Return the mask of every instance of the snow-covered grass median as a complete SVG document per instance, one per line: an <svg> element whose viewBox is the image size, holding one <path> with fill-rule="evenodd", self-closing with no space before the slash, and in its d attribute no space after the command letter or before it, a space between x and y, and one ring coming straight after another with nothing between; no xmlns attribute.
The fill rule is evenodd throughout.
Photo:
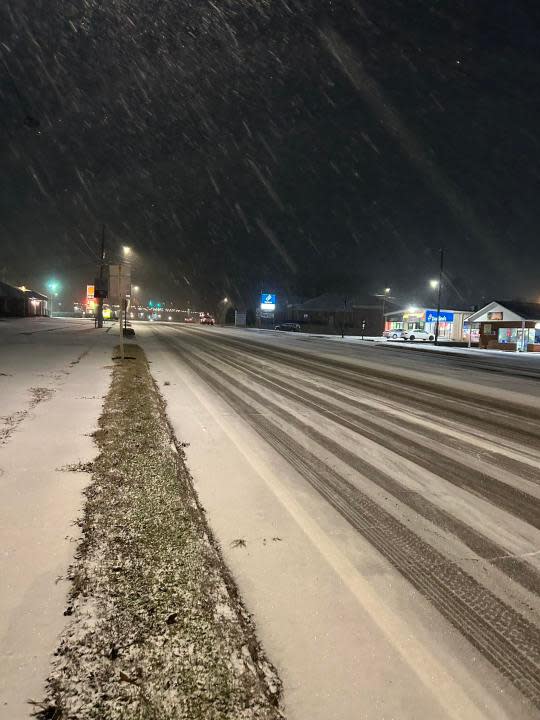
<svg viewBox="0 0 540 720"><path fill-rule="evenodd" d="M222 560L196 498L182 453L173 437L165 413L165 409L141 348L128 344L124 364L116 364L96 436L99 455L92 468L93 478L86 492L86 505L80 523L83 535L71 571L72 587L65 615L70 616L48 683L48 698L38 706L37 716L44 720L129 719L269 719L282 718L279 708L280 683L274 670L263 655L250 620L237 595L236 588Z"/></svg>

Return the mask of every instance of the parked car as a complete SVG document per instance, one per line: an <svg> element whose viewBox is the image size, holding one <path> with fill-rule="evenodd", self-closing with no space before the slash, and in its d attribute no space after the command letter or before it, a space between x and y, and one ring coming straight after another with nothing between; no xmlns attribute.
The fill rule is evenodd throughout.
<svg viewBox="0 0 540 720"><path fill-rule="evenodd" d="M403 337L404 330L400 328L396 329L386 330L383 333L383 337L394 340L397 339L402 339Z"/></svg>
<svg viewBox="0 0 540 720"><path fill-rule="evenodd" d="M189 316L187 316L184 318L184 322L187 323L193 323L194 321L193 317Z"/></svg>
<svg viewBox="0 0 540 720"><path fill-rule="evenodd" d="M300 324L296 323L283 323L275 325L274 329L279 331L300 332L301 328Z"/></svg>
<svg viewBox="0 0 540 720"><path fill-rule="evenodd" d="M215 321L213 317L207 314L200 317L200 324L212 325L212 327L215 323Z"/></svg>
<svg viewBox="0 0 540 720"><path fill-rule="evenodd" d="M435 335L431 333L424 330L412 329L403 332L402 336L404 340L415 341L415 340L430 341L434 341Z"/></svg>

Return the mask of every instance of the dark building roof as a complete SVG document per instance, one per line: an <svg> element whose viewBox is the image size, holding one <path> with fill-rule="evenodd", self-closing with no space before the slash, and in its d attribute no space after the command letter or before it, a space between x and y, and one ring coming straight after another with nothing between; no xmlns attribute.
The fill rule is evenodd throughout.
<svg viewBox="0 0 540 720"><path fill-rule="evenodd" d="M307 312L343 312L346 299L346 309L350 311L356 308L377 308L381 306L374 297L370 298L336 293L325 293L317 297L310 299L302 303L290 305L294 309Z"/></svg>
<svg viewBox="0 0 540 720"><path fill-rule="evenodd" d="M24 291L19 288L0 281L0 297L17 298L21 299L30 298L41 300L47 300L48 297L36 291L28 289L29 290Z"/></svg>
<svg viewBox="0 0 540 720"><path fill-rule="evenodd" d="M0 297L20 298L24 297L24 294L19 288L12 286L0 281Z"/></svg>
<svg viewBox="0 0 540 720"><path fill-rule="evenodd" d="M508 300L496 300L495 302L511 311L525 320L534 321L540 320L540 303L536 303Z"/></svg>
<svg viewBox="0 0 540 720"><path fill-rule="evenodd" d="M42 294L34 290L30 290L25 293L27 297L40 300L48 300L48 296Z"/></svg>

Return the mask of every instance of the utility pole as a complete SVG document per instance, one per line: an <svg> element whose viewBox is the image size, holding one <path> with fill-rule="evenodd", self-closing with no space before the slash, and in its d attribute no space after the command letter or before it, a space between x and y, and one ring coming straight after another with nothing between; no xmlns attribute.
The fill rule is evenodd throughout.
<svg viewBox="0 0 540 720"><path fill-rule="evenodd" d="M97 328L103 328L103 290L105 250L105 223L102 226L99 273L99 286L98 290L99 294L98 301Z"/></svg>
<svg viewBox="0 0 540 720"><path fill-rule="evenodd" d="M384 331L385 327L385 309L387 300L394 299L390 294L391 290L390 288L384 288L382 293L377 293L373 296L382 298L382 310L381 314L382 330L381 335Z"/></svg>
<svg viewBox="0 0 540 720"><path fill-rule="evenodd" d="M127 329L127 323L128 303L128 297L127 294L124 298L124 329ZM131 285L130 283L129 290L129 299L131 299Z"/></svg>
<svg viewBox="0 0 540 720"><path fill-rule="evenodd" d="M119 340L121 360L124 361L124 340L123 317L123 313L124 297L122 291L122 262L120 262L118 266L119 310Z"/></svg>
<svg viewBox="0 0 540 720"><path fill-rule="evenodd" d="M444 250L442 247L440 250L440 266L438 288L437 315L435 331L435 337L434 344L437 345L438 344L439 330L440 319L441 305L441 294L443 274L444 260Z"/></svg>
<svg viewBox="0 0 540 720"><path fill-rule="evenodd" d="M341 335L342 339L344 338L345 334L345 323L346 319L347 301L347 297L344 298L344 303L342 321L342 331Z"/></svg>

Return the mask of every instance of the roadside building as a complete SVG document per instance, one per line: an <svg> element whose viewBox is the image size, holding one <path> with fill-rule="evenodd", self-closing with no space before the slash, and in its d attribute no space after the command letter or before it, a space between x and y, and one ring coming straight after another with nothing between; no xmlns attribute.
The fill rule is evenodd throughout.
<svg viewBox="0 0 540 720"><path fill-rule="evenodd" d="M410 308L385 313L385 331L389 332L402 330L409 331L423 331L435 335L437 320L437 310L430 308L408 307ZM465 325L465 321L470 314L470 310L441 309L439 317L439 340L450 342L465 342L468 338L468 329Z"/></svg>
<svg viewBox="0 0 540 720"><path fill-rule="evenodd" d="M467 318L467 322L471 325L475 324L479 326L479 347L485 349L497 349L505 351L519 351L540 352L540 303L501 300L491 302Z"/></svg>
<svg viewBox="0 0 540 720"><path fill-rule="evenodd" d="M20 316L24 315L24 294L17 288L2 282L0 282L0 316Z"/></svg>
<svg viewBox="0 0 540 720"><path fill-rule="evenodd" d="M48 297L24 286L17 287L7 284L0 281L0 316L26 317L27 316L44 316L48 315Z"/></svg>
<svg viewBox="0 0 540 720"><path fill-rule="evenodd" d="M356 296L333 293L327 293L300 303L287 305L286 321L300 323L304 331L331 334L337 334L342 332L342 327L348 335L379 335L382 317L380 304L376 302L375 298L364 298Z"/></svg>

